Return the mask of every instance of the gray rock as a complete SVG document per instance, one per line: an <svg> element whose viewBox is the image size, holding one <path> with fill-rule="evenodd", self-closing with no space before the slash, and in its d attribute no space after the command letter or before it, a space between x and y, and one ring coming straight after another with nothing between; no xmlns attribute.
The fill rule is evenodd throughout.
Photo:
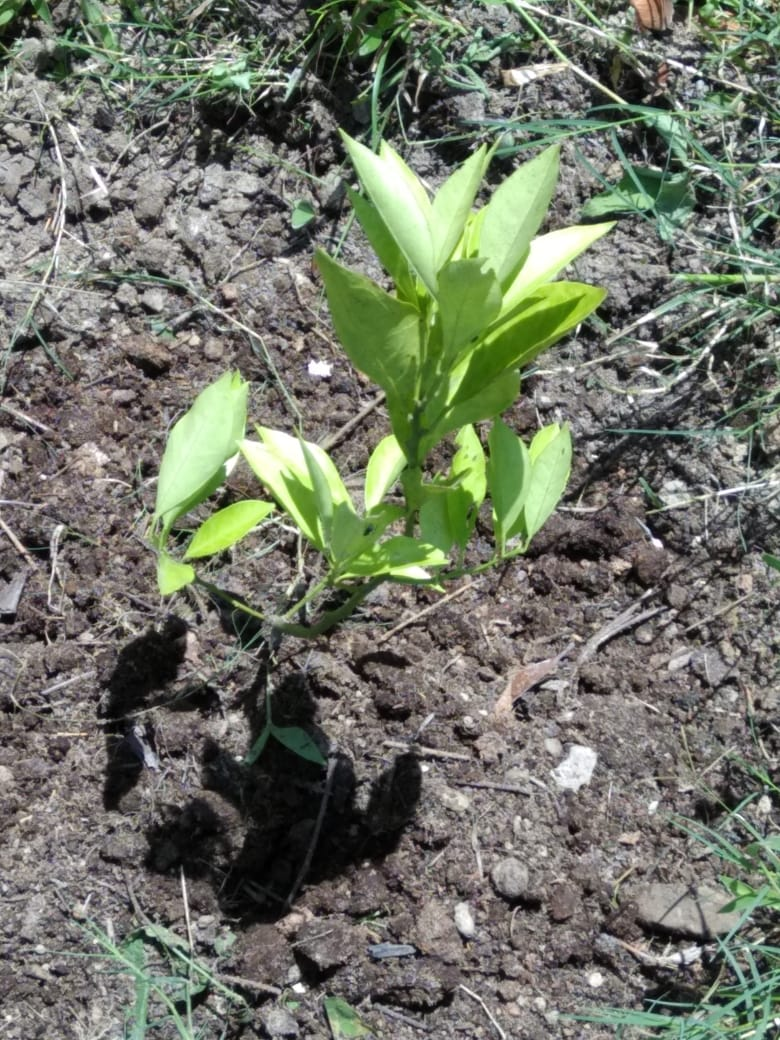
<svg viewBox="0 0 780 1040"><path fill-rule="evenodd" d="M156 172L141 176L138 180L136 197L133 212L136 220L143 225L155 224L162 214L168 197L173 186Z"/></svg>
<svg viewBox="0 0 780 1040"><path fill-rule="evenodd" d="M471 800L465 792L444 785L433 789L432 793L445 808L459 815L466 813L471 808Z"/></svg>
<svg viewBox="0 0 780 1040"><path fill-rule="evenodd" d="M651 883L633 893L637 906L637 918L646 926L695 938L706 939L712 936L726 933L739 922L741 915L737 912L721 913L720 909L729 901L729 895L720 889L706 885L694 887L676 883Z"/></svg>
<svg viewBox="0 0 780 1040"><path fill-rule="evenodd" d="M417 920L417 944L424 953L438 956L445 963L458 963L463 958L463 947L459 934L448 907L442 900L432 899L425 903L420 910Z"/></svg>
<svg viewBox="0 0 780 1040"><path fill-rule="evenodd" d="M491 872L491 880L498 894L504 898L511 901L522 899L528 893L530 880L528 868L519 860L513 857L508 857L496 863Z"/></svg>
<svg viewBox="0 0 780 1040"><path fill-rule="evenodd" d="M312 919L304 924L298 934L297 949L322 972L342 966L357 956L357 946L356 939L360 930L350 926L345 919L338 917Z"/></svg>
<svg viewBox="0 0 780 1040"><path fill-rule="evenodd" d="M299 1035L299 1026L292 1014L284 1007L276 1006L260 1012L260 1017L264 1030L269 1037L286 1037Z"/></svg>

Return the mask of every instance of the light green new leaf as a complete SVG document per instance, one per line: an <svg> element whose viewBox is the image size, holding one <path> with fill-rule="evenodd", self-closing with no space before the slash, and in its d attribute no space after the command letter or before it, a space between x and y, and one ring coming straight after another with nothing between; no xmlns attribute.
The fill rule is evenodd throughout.
<svg viewBox="0 0 780 1040"><path fill-rule="evenodd" d="M416 297L416 282L410 271L409 264L384 223L375 206L365 197L348 188L348 196L359 221L376 256L395 284L398 296L403 300L414 301Z"/></svg>
<svg viewBox="0 0 780 1040"><path fill-rule="evenodd" d="M299 443L303 455L310 480L325 548L330 549L333 529L334 502L328 479L320 467L312 449L313 448L300 438Z"/></svg>
<svg viewBox="0 0 780 1040"><path fill-rule="evenodd" d="M502 307L501 289L494 273L484 260L464 259L449 263L439 272L439 285L438 304L441 322L443 355L446 361L454 362L460 350L481 333L485 331L498 316Z"/></svg>
<svg viewBox="0 0 780 1040"><path fill-rule="evenodd" d="M351 499L335 465L325 451L318 445L270 428L258 426L256 429L264 444L276 454L305 485L314 489L307 458L313 459L327 484L330 496L334 504L342 502L351 503Z"/></svg>
<svg viewBox="0 0 780 1040"><path fill-rule="evenodd" d="M349 270L318 249L316 263L322 275L335 328L346 352L355 366L385 391L394 429L403 428L414 401L420 348L419 315L415 307L385 292L367 277Z"/></svg>
<svg viewBox="0 0 780 1040"><path fill-rule="evenodd" d="M160 552L157 559L157 575L158 587L161 595L170 595L191 583L195 580L195 572L192 566L174 560L164 552Z"/></svg>
<svg viewBox="0 0 780 1040"><path fill-rule="evenodd" d="M520 167L497 188L483 212L479 244L479 256L487 258L493 267L502 286L513 275L528 249L531 241L547 213L557 180L559 152L558 146L553 146Z"/></svg>
<svg viewBox="0 0 780 1040"><path fill-rule="evenodd" d="M504 293L501 314L506 315L516 308L523 298L554 278L579 255L614 226L614 222L568 227L534 238L530 246L528 256L511 284Z"/></svg>
<svg viewBox="0 0 780 1040"><path fill-rule="evenodd" d="M278 742L298 756L304 759L315 763L324 766L326 761L319 748L312 738L301 727L281 727L273 725L271 729L271 734Z"/></svg>
<svg viewBox="0 0 780 1040"><path fill-rule="evenodd" d="M478 190L495 149L489 150L483 145L448 177L436 193L432 205L432 227L435 265L439 271L452 255L462 236Z"/></svg>
<svg viewBox="0 0 780 1040"><path fill-rule="evenodd" d="M461 428L454 440L459 449L453 458L447 485L429 485L425 488L426 496L422 504L419 517L421 537L446 553L455 545L463 552L474 529L480 507L485 497L487 484L485 455L477 433L470 424Z"/></svg>
<svg viewBox="0 0 780 1040"><path fill-rule="evenodd" d="M356 1012L346 1001L339 997L332 996L324 998L323 1005L330 1029L332 1033L333 1040L348 1040L370 1035L370 1031L363 1023Z"/></svg>
<svg viewBox="0 0 780 1040"><path fill-rule="evenodd" d="M449 433L466 425L489 419L502 413L512 405L518 396L520 387L520 376L517 370L504 370L485 385L475 386L470 397L458 392L454 402L440 415L428 434L422 440L423 449L426 454Z"/></svg>
<svg viewBox="0 0 780 1040"><path fill-rule="evenodd" d="M398 478L406 463L406 459L395 437L391 434L381 440L374 449L369 459L366 469L364 491L365 511L370 512L378 506Z"/></svg>
<svg viewBox="0 0 780 1040"><path fill-rule="evenodd" d="M542 351L553 344L591 313L604 298L604 291L596 287L570 282L556 282L541 287L522 301L516 311L504 319L453 372L450 380L452 389L449 400L451 406L472 397L506 370L518 368L528 363Z"/></svg>
<svg viewBox="0 0 780 1040"><path fill-rule="evenodd" d="M245 535L260 523L274 508L273 503L257 500L247 500L234 503L220 510L204 521L195 533L184 555L184 559L200 558L223 551L242 539Z"/></svg>
<svg viewBox="0 0 780 1040"><path fill-rule="evenodd" d="M364 518L356 514L348 503L340 503L335 507L330 540L330 547L332 566L337 569L370 547L380 536L382 529L371 524Z"/></svg>
<svg viewBox="0 0 780 1040"><path fill-rule="evenodd" d="M224 479L227 461L237 454L237 443L245 431L248 387L238 372L227 372L199 394L192 406L171 430L161 462L153 524L162 526L162 539L166 536L175 520L209 497Z"/></svg>
<svg viewBox="0 0 780 1040"><path fill-rule="evenodd" d="M368 551L350 562L348 568L340 577L345 578L364 578L382 576L391 577L397 581L420 582L427 582L431 580L430 569L444 567L448 561L446 555L439 549L434 546L404 535L399 535L373 547Z"/></svg>
<svg viewBox="0 0 780 1040"><path fill-rule="evenodd" d="M292 519L303 535L318 549L325 551L324 535L320 528L317 507L307 472L292 466L271 447L246 439L239 443L240 450L258 479L267 487L279 504ZM294 437L289 439L297 446Z"/></svg>
<svg viewBox="0 0 780 1040"><path fill-rule="evenodd" d="M499 556L503 556L511 532L521 515L527 499L531 478L531 464L528 450L522 441L499 417L494 423L488 437L489 457L487 467L487 480L493 508L494 535Z"/></svg>
<svg viewBox="0 0 780 1040"><path fill-rule="evenodd" d="M531 462L531 478L521 524L512 534L523 532L526 546L545 523L554 510L561 498L568 482L571 467L572 447L569 427L553 424L542 429L535 436L528 451Z"/></svg>
<svg viewBox="0 0 780 1040"><path fill-rule="evenodd" d="M383 142L379 156L341 131L341 135L351 160L369 196L394 240L431 295L435 297L437 281L431 226L431 203L420 181L391 147Z"/></svg>
<svg viewBox="0 0 780 1040"><path fill-rule="evenodd" d="M263 444L245 439L239 443L240 450L257 476L271 492L282 507L292 518L306 538L325 553L329 541L328 520L334 506L343 503L352 508L351 499L333 462L319 446L299 439L283 432L263 427L256 427ZM309 464L313 466L316 477L310 472Z"/></svg>

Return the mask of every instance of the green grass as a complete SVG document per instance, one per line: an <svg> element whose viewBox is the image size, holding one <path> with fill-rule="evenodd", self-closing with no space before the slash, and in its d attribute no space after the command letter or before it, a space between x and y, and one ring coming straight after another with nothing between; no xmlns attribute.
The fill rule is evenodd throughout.
<svg viewBox="0 0 780 1040"><path fill-rule="evenodd" d="M742 913L739 925L707 949L698 993L691 999L679 999L672 983L667 994L653 997L642 1010L610 1009L583 1016L585 1020L613 1026L617 1036L668 1036L683 1040L768 1040L778 1036L780 1022L780 834L772 820L772 811L776 811L780 790L767 771L741 764L755 790L734 809L725 813L718 827L708 827L689 821L675 821L675 825L695 843L710 854L719 871L722 883L733 899L723 909Z"/></svg>
<svg viewBox="0 0 780 1040"><path fill-rule="evenodd" d="M175 1035L181 1040L197 1040L206 1036L215 1038L226 1036L230 1023L242 1018L250 1010L246 1000L232 988L220 981L216 971L195 956L188 942L166 927L146 921L122 940L118 940L91 921L84 926L100 952L91 956L108 974L125 976L133 996L123 1014L124 1037L128 1040L151 1040L155 1037Z"/></svg>

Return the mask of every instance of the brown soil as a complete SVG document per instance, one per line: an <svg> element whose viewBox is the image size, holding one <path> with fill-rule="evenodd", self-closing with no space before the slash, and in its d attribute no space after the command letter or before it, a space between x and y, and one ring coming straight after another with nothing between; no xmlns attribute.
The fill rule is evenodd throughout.
<svg viewBox="0 0 780 1040"><path fill-rule="evenodd" d="M727 410L732 377L769 329L748 330L674 384L694 332L673 312L644 325L636 336L615 336L672 295L672 273L706 265L683 235L673 249L637 218L626 219L578 265L576 276L609 288L600 318L548 355L510 418L520 432L557 418L572 423L577 459L569 496L525 559L459 587L451 597L388 585L349 624L314 644L285 638L272 659L252 629L189 594L160 603L146 531L166 432L203 386L231 367L252 381L251 419L292 430L299 415L312 441L336 432L374 396L334 343L311 261L315 244L333 247L346 227L338 125L357 132L349 103L358 86L309 73L288 105L267 99L252 112L189 106L124 110L91 79L54 83L34 30L26 59L11 64L4 98L0 215L6 343L0 416L0 583L24 582L3 618L0 656L1 996L4 1038L119 1037L136 1000L131 982L99 954L94 928L120 945L135 934L158 973L167 973L157 923L181 938L217 981L197 995L193 1018L200 1037L329 1036L321 999L330 993L348 1000L378 1037L600 1037L609 1031L564 1017L596 1006L637 1005L652 988L692 982L649 970L625 948L651 941L632 908L633 889L650 880L698 882L715 878L718 866L669 821L673 813L711 822L752 789L732 760L777 755L777 606L759 551L778 547L777 516L750 494L715 495L777 465L777 439L747 459L748 443L733 438L650 436L628 430L707 431ZM597 100L570 74L533 85L521 98L500 86L497 61L482 67L486 96L455 91L433 77L404 121L409 141L442 135L471 118L584 114ZM265 607L280 603L296 574L295 544L280 533L278 550L260 540L213 564L212 578ZM562 178L550 227L571 223L597 187L582 159L605 175L613 158L602 135L564 145ZM252 768L241 763L261 727L269 687L277 724L307 727L330 757L327 772L272 744ZM334 449L343 472L357 472L386 426L379 407ZM521 695L512 717L496 717L493 706L519 668L567 650L556 669ZM550 773L574 744L599 754L592 780L575 793L560 790ZM411 165L435 184L471 146L411 148ZM276 31L301 32L300 10L279 2L259 17ZM472 11L489 38L516 28L502 8ZM528 869L514 895L502 892L496 865L513 857ZM688 506L653 514L640 479L660 494L688 496ZM290 227L291 203L310 198L318 217L301 232ZM354 229L343 247L349 264L374 270ZM454 925L459 902L470 907L474 934L463 938ZM143 765L132 731L154 748L160 768ZM695 46L681 26L666 43L671 55ZM408 944L407 955L376 959L378 943ZM254 494L248 473L232 478L230 495ZM308 375L311 359L333 364L329 380ZM627 141L636 157L658 141ZM148 1035L176 1036L170 1019ZM496 163L496 180L517 161L509 157Z"/></svg>

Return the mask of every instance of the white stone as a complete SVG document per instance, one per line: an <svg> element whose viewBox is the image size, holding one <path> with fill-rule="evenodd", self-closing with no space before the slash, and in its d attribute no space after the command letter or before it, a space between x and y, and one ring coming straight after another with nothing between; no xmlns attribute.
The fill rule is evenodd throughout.
<svg viewBox="0 0 780 1040"><path fill-rule="evenodd" d="M561 789L576 791L590 782L594 770L598 759L597 753L591 748L580 745L572 745L569 750L567 756L551 773L556 783Z"/></svg>

